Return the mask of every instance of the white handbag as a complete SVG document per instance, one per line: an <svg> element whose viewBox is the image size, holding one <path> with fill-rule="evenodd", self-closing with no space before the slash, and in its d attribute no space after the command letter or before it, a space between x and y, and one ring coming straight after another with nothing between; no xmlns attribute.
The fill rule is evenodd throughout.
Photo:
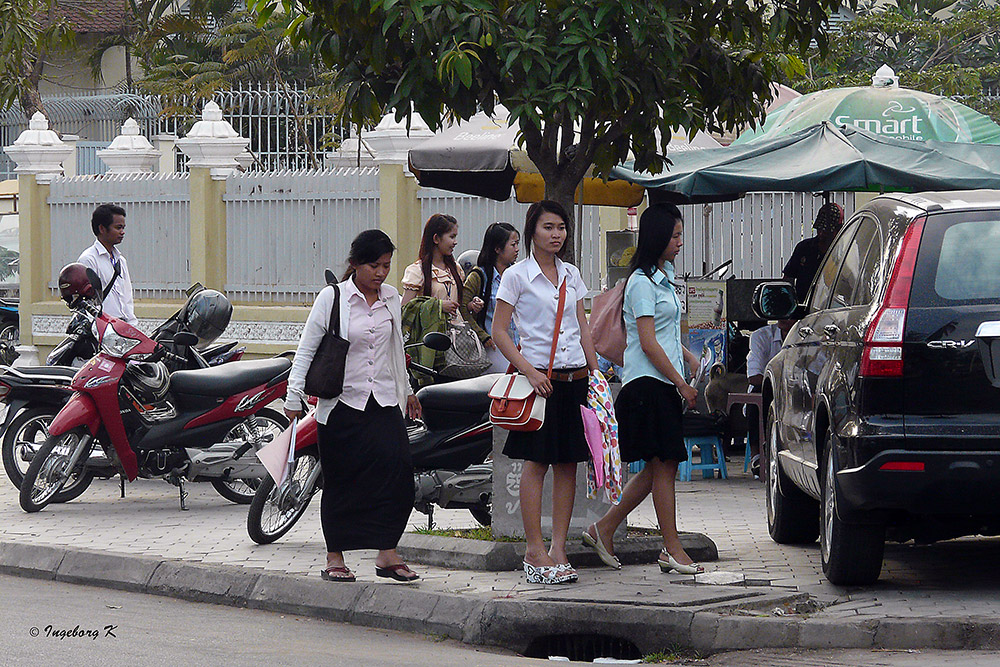
<svg viewBox="0 0 1000 667"><path fill-rule="evenodd" d="M489 419L492 424L509 430L520 431L537 431L543 426L545 411L545 398L537 394L526 376L516 373L509 373L500 377L494 384L488 393L491 403Z"/></svg>

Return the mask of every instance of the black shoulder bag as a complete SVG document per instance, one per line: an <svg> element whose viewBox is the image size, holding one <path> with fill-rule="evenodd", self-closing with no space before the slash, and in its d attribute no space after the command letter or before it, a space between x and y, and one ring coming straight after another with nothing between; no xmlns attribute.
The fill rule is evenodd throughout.
<svg viewBox="0 0 1000 667"><path fill-rule="evenodd" d="M337 284L332 284L334 291L334 301L327 330L319 344L305 378L305 393L321 399L334 399L342 393L349 342L340 336L339 328L340 318L340 292Z"/></svg>

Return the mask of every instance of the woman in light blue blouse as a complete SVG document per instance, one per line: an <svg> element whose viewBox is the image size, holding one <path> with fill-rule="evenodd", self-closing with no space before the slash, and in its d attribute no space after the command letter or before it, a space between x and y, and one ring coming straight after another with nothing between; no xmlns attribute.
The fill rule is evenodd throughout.
<svg viewBox="0 0 1000 667"><path fill-rule="evenodd" d="M674 287L673 262L682 247L683 223L679 209L671 204L657 204L649 207L641 216L636 251L630 264L623 305L627 347L624 354L623 386L615 404L622 461L646 461L642 471L631 478L624 488L620 504L611 508L604 517L587 528L583 535L583 542L595 549L603 561L611 567L620 568L611 539L620 522L651 493L663 539L663 548L658 560L661 570L693 575L705 570L687 555L679 540L676 525L674 482L679 462L687 460L681 423L684 406L694 407L697 391L686 382L683 374L685 362L694 369L699 360L681 344L681 306Z"/></svg>

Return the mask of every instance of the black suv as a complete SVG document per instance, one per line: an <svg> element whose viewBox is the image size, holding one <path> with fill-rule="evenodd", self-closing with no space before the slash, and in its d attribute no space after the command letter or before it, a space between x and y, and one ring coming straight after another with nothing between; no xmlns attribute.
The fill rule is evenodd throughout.
<svg viewBox="0 0 1000 667"><path fill-rule="evenodd" d="M994 387L982 360L990 351L975 340L981 323L1000 320L1000 191L882 195L855 213L835 238L813 282L805 304L796 304L789 283L766 283L757 288L754 305L768 319L798 318L779 352L767 366L763 388L763 412L767 420L766 466L768 531L778 543L812 543L819 534L823 571L833 584L867 584L879 579L886 538L927 542L967 535L1000 533L1000 388Z"/></svg>

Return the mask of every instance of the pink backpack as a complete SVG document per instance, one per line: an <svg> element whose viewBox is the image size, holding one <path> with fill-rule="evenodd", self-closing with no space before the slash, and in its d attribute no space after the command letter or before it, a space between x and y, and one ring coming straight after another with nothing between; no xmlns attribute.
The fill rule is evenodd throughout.
<svg viewBox="0 0 1000 667"><path fill-rule="evenodd" d="M622 366L624 353L626 346L626 334L622 317L622 312L625 286L628 280L622 279L615 286L601 293L593 298L590 320L590 326L595 349L602 356L617 366Z"/></svg>

